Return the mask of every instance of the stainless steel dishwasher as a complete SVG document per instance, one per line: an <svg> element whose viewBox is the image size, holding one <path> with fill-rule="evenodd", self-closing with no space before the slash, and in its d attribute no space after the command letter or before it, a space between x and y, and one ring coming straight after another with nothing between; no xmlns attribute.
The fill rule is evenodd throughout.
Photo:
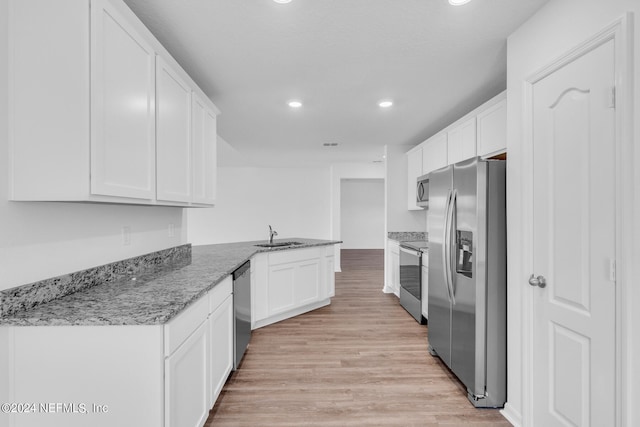
<svg viewBox="0 0 640 427"><path fill-rule="evenodd" d="M234 312L234 369L237 369L240 363L248 345L251 337L251 294L250 271L250 261L248 261L233 272L233 290Z"/></svg>

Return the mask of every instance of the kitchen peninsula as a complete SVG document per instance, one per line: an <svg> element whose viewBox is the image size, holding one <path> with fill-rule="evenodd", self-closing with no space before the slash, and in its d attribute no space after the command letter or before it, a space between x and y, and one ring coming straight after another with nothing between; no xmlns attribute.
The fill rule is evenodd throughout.
<svg viewBox="0 0 640 427"><path fill-rule="evenodd" d="M128 425L147 426L190 425L207 416L231 370L233 354L231 272L251 259L252 327L257 328L329 304L334 292L333 254L335 241L295 238L296 245L268 248L254 246L264 242L243 242L192 247L187 245L169 250L171 260L162 263L163 251L119 262L37 284L10 289L0 293L3 315L0 319L0 339L6 339L10 354L11 401L32 403L61 402L64 406L22 408L3 414L11 426L54 425L75 426L88 425L97 426ZM48 292L60 292L61 283L70 286L77 277L92 284L74 293L32 306L33 300ZM117 280L100 283L99 277L117 276Z"/></svg>

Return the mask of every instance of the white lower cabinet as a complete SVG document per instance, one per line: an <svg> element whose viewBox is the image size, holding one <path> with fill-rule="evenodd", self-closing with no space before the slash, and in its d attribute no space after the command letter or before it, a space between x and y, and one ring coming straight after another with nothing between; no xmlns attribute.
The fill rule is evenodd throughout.
<svg viewBox="0 0 640 427"><path fill-rule="evenodd" d="M209 407L213 407L227 379L233 368L234 344L234 321L232 287L232 278L230 275L227 279L215 287L209 294L210 302L209 327L210 390L209 397Z"/></svg>
<svg viewBox="0 0 640 427"><path fill-rule="evenodd" d="M284 261L288 257L280 257L279 261L275 261L270 260L268 278L269 289L268 290L268 316L279 314L297 306L304 305L317 300L319 295L320 277L320 259L316 258L288 261Z"/></svg>
<svg viewBox="0 0 640 427"><path fill-rule="evenodd" d="M334 295L333 246L324 246L256 254L252 259L252 326L254 329L330 304L330 297Z"/></svg>
<svg viewBox="0 0 640 427"><path fill-rule="evenodd" d="M326 294L330 297L335 297L335 267L334 254L333 247L329 247L331 248L326 250L324 260L324 276L322 281L326 288Z"/></svg>
<svg viewBox="0 0 640 427"><path fill-rule="evenodd" d="M194 333L172 354L165 361L165 427L173 426L196 427L202 426L207 418L210 406L208 397L209 389L208 373L209 367L208 323L204 320Z"/></svg>
<svg viewBox="0 0 640 427"><path fill-rule="evenodd" d="M151 427L199 427L203 425L232 368L233 352L233 312L232 279L230 275L208 293L164 325L134 326L81 326L19 327L5 326L0 328L0 348L8 348L8 366L0 366L0 378L8 378L9 402L38 404L37 411L0 414L0 425L11 427L79 427L83 426L102 427L122 426Z"/></svg>
<svg viewBox="0 0 640 427"><path fill-rule="evenodd" d="M163 325L143 326L38 326L2 327L9 342L0 343L0 351L6 350L10 357L6 368L9 374L0 376L9 380L8 402L37 404L27 409L16 407L13 413L0 413L0 425L11 427L106 427L121 426L154 427L166 425L164 419L164 379Z"/></svg>

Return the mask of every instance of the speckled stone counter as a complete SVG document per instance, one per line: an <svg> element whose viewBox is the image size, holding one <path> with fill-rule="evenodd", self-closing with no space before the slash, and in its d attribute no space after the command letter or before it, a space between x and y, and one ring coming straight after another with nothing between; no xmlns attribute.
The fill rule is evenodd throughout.
<svg viewBox="0 0 640 427"><path fill-rule="evenodd" d="M394 240L402 242L403 241L411 241L428 240L427 233L425 232L388 232L388 238Z"/></svg>
<svg viewBox="0 0 640 427"><path fill-rule="evenodd" d="M222 244L192 247L191 263L171 264L133 276L128 276L114 282L97 285L40 305L30 309L17 312L0 318L0 325L31 326L76 325L149 325L166 323L189 305L194 302L257 253L284 250L293 250L316 246L333 245L341 242L335 241L295 238L281 240L302 242L302 244L290 247L270 248L261 248L254 245L263 241Z"/></svg>

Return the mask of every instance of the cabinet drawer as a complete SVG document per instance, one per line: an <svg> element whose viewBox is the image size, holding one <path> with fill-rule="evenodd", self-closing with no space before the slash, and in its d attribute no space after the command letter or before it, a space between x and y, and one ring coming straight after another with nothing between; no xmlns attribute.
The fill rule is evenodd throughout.
<svg viewBox="0 0 640 427"><path fill-rule="evenodd" d="M208 299L206 296L201 298L182 312L176 317L166 324L164 329L165 337L164 347L165 357L169 356L205 321L208 316L208 310L209 308Z"/></svg>
<svg viewBox="0 0 640 427"><path fill-rule="evenodd" d="M287 250L274 252L268 254L269 264L270 266L287 263L296 262L317 258L321 256L320 248L316 247L310 247L312 248L299 249Z"/></svg>
<svg viewBox="0 0 640 427"><path fill-rule="evenodd" d="M225 300L228 296L232 294L233 290L233 280L231 275L228 275L223 281L219 283L212 289L208 292L209 298L209 313L213 313Z"/></svg>

